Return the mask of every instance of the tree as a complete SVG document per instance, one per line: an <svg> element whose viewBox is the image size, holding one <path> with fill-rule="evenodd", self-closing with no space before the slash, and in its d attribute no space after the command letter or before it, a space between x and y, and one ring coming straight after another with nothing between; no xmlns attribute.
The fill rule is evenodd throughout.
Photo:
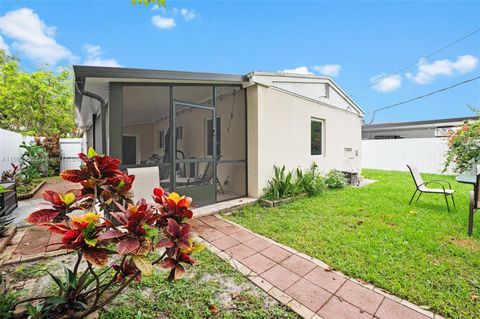
<svg viewBox="0 0 480 319"><path fill-rule="evenodd" d="M6 129L31 135L49 135L53 134L68 135L73 133L75 128L74 118L73 87L73 80L71 72L64 68L55 73L44 67L32 73L21 70L19 64L19 59L7 55L4 51L0 50L0 127Z"/></svg>
<svg viewBox="0 0 480 319"><path fill-rule="evenodd" d="M132 0L130 1L134 4L132 5L143 4L146 6L149 6L150 3L155 3L159 6L162 7L166 7L166 3L165 0Z"/></svg>
<svg viewBox="0 0 480 319"><path fill-rule="evenodd" d="M453 171L457 173L463 173L474 169L474 165L479 164L480 162L480 121L477 120L472 122L466 121L455 130L451 130L448 141L449 148L447 152L444 167L444 172L451 166L453 166ZM473 107L469 107L478 114L479 114L479 110Z"/></svg>

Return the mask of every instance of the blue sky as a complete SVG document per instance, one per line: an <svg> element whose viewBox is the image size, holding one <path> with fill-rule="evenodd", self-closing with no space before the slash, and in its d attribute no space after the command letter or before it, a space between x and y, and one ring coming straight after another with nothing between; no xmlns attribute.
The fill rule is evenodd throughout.
<svg viewBox="0 0 480 319"><path fill-rule="evenodd" d="M133 7L130 0L102 1L51 1L1 0L0 5L0 46L21 58L23 67L33 70L46 61L55 67L76 64L94 64L163 69L245 74L250 71L269 71L292 70L330 75L366 112L367 122L375 109L408 99L480 75L480 32L457 44L425 60L421 58L480 27L480 2L443 1L439 2L399 2L241 1L167 1L167 9L154 10L143 6ZM417 120L472 115L467 105L480 106L480 80L434 96L378 113L375 122ZM413 62L419 63L398 75L392 73Z"/></svg>

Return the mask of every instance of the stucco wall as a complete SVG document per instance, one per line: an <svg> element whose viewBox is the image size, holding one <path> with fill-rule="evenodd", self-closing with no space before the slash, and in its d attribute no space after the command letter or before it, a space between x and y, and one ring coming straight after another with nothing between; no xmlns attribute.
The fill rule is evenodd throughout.
<svg viewBox="0 0 480 319"><path fill-rule="evenodd" d="M352 164L360 169L361 143L361 117L354 113L321 105L312 101L264 86L256 85L248 89L249 175L249 195L256 197L260 196L273 174L273 166L285 165L287 170L291 170L299 167L308 168L314 160L319 166L321 171L326 172L331 169L346 170L352 170ZM311 155L310 127L312 118L325 120L324 155ZM344 148L353 148L353 153L359 152L353 164Z"/></svg>
<svg viewBox="0 0 480 319"><path fill-rule="evenodd" d="M154 145L155 147L154 138L154 123L146 123L142 124L125 126L124 125L123 130L124 135L132 134L136 135L139 141L140 147L140 161L144 161L150 158L154 152Z"/></svg>

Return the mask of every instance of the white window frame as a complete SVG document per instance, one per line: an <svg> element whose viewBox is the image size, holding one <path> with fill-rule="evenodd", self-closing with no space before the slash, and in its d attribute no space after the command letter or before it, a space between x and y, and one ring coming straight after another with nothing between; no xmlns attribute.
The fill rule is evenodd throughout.
<svg viewBox="0 0 480 319"><path fill-rule="evenodd" d="M325 146L326 142L325 134L326 130L325 128L326 126L326 121L323 119L312 117L310 119L309 134L310 132L310 155L313 156L325 156L326 150ZM312 154L312 122L320 122L321 124L321 147L320 154Z"/></svg>

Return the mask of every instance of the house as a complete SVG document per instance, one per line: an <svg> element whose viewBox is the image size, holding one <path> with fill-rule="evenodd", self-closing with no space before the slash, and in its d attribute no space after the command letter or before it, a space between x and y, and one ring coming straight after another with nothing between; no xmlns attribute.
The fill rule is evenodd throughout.
<svg viewBox="0 0 480 319"><path fill-rule="evenodd" d="M362 128L362 139L368 140L369 139L388 139L411 138L422 138L447 137L450 130L459 126L466 121L478 120L478 116L473 116L469 117L464 117L430 120L421 121L401 122L386 123L365 125Z"/></svg>
<svg viewBox="0 0 480 319"><path fill-rule="evenodd" d="M323 171L334 169L345 171L357 170L360 162L362 120L364 113L335 82L328 78L309 75L257 72L241 75L84 66L74 66L76 89L75 99L77 125L84 132L88 144L99 151L121 159L124 167L158 165L160 169L160 184L166 189L193 196L197 203L206 204L245 196L260 197L273 173L273 165L285 165L287 169L308 168L314 160Z"/></svg>

